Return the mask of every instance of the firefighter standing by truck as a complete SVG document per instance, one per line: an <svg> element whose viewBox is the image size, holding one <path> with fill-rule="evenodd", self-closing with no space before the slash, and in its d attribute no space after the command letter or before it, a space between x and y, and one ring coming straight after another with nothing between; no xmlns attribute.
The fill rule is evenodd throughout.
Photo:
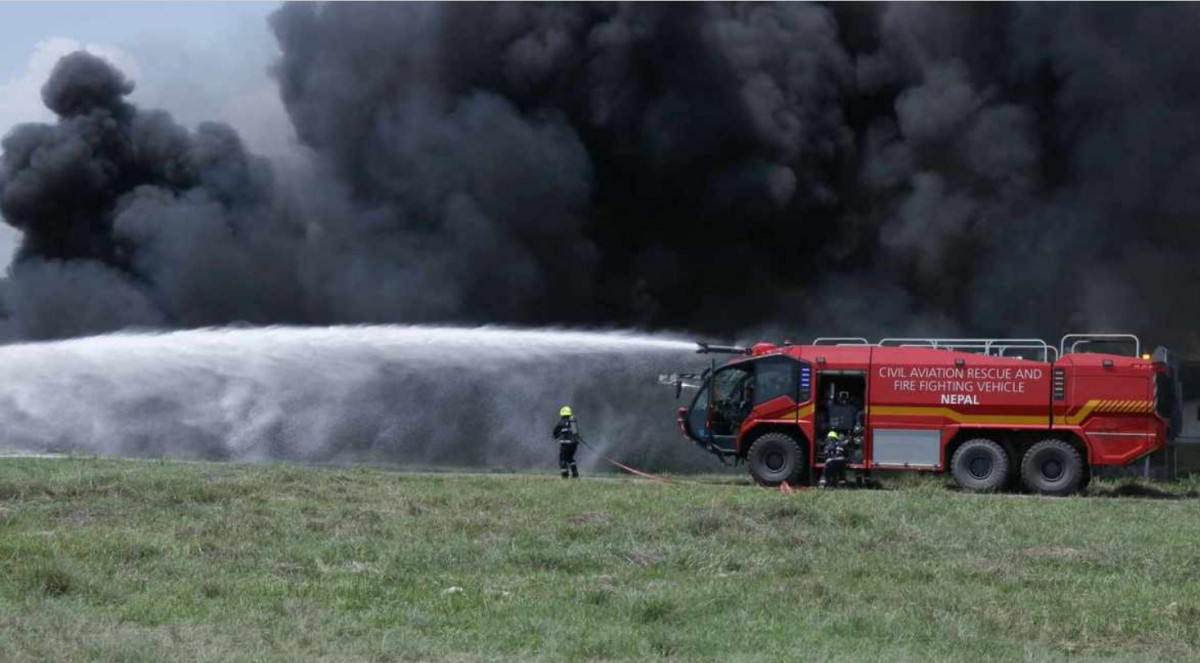
<svg viewBox="0 0 1200 663"><path fill-rule="evenodd" d="M577 422L570 406L563 406L560 410L560 419L553 431L553 438L559 442L559 464L562 478L579 478L575 457L580 437Z"/></svg>
<svg viewBox="0 0 1200 663"><path fill-rule="evenodd" d="M847 459L846 445L837 431L831 430L827 435L823 450L825 458L825 465L818 486L819 488L838 487L845 478Z"/></svg>

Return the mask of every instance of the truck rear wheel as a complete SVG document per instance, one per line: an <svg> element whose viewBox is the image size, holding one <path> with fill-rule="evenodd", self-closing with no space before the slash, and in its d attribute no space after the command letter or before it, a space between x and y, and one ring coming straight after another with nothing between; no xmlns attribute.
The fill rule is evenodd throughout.
<svg viewBox="0 0 1200 663"><path fill-rule="evenodd" d="M955 481L962 489L973 492L992 492L1002 489L1008 481L1010 473L1008 454L998 443L990 439L981 438L965 441L954 453L951 463L951 473Z"/></svg>
<svg viewBox="0 0 1200 663"><path fill-rule="evenodd" d="M1068 495L1077 491L1081 486L1084 474L1083 461L1077 449L1062 440L1050 439L1036 443L1028 450L1023 459L1021 467L1021 474L1024 486L1031 491L1046 495Z"/></svg>
<svg viewBox="0 0 1200 663"><path fill-rule="evenodd" d="M760 486L777 486L784 482L797 483L804 474L807 461L805 453L796 439L784 433L767 433L755 440L748 452L746 461L750 474Z"/></svg>

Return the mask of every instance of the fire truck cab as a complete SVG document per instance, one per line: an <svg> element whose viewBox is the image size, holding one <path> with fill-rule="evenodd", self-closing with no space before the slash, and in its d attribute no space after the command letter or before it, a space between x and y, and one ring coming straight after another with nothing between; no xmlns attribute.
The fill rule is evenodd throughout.
<svg viewBox="0 0 1200 663"><path fill-rule="evenodd" d="M849 440L849 468L868 473L873 469L949 472L961 488L979 493L1019 486L1034 492L1063 496L1085 487L1095 466L1129 464L1169 444L1181 427L1181 390L1175 358L1164 347L1143 355L1140 339L1130 334L1069 334L1056 347L1037 339L886 339L873 343L861 338L820 338L807 345L761 343L749 348L700 344L699 353L731 353L734 358L699 375L674 376L678 394L685 385L697 389L688 406L679 408L678 423L683 435L717 456L745 462L754 481L767 486L808 482L824 462L821 442L832 429Z"/></svg>

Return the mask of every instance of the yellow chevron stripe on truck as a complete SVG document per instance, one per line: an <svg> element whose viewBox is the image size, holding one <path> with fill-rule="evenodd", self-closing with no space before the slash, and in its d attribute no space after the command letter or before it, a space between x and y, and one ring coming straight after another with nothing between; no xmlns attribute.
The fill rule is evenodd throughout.
<svg viewBox="0 0 1200 663"><path fill-rule="evenodd" d="M1089 416L1095 411L1107 411L1107 408L1115 401L1103 400L1090 400L1073 415L1059 416L1054 416L1054 425L1070 425L1075 426L1079 425Z"/></svg>
<svg viewBox="0 0 1200 663"><path fill-rule="evenodd" d="M1088 402L1072 419L1086 412L1102 413L1106 412L1117 413L1148 413L1153 412L1154 405L1153 401L1141 400L1094 400Z"/></svg>
<svg viewBox="0 0 1200 663"><path fill-rule="evenodd" d="M1112 400L1108 399L1102 400L1095 399L1089 401L1075 413L1064 416L1054 416L1054 425L1079 425L1093 414L1110 413L1148 413L1153 411L1153 402L1142 400Z"/></svg>
<svg viewBox="0 0 1200 663"><path fill-rule="evenodd" d="M805 406L799 407L793 415L798 418L803 418L812 414L816 405L810 404ZM793 416L790 412L787 416Z"/></svg>
<svg viewBox="0 0 1200 663"><path fill-rule="evenodd" d="M1079 425L1092 414L1109 413L1135 413L1144 414L1153 412L1154 406L1153 401L1139 400L1090 400L1074 414L1063 416L1056 416L1053 421L1057 425Z"/></svg>
<svg viewBox="0 0 1200 663"><path fill-rule="evenodd" d="M785 412L770 418L773 420L782 420L792 418L803 418L812 414L815 406L810 403L810 404Z"/></svg>

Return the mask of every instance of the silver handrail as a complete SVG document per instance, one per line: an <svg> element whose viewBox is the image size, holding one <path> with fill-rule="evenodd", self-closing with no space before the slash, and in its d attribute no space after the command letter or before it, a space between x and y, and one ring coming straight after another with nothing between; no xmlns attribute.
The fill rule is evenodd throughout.
<svg viewBox="0 0 1200 663"><path fill-rule="evenodd" d="M1016 344L1000 346L997 355L1002 357L1007 356L1007 350L1017 350L1026 349L1039 350L1043 352L1043 357L1042 361L1050 361L1051 356L1056 361L1059 356L1058 349L1048 345L1026 344Z"/></svg>
<svg viewBox="0 0 1200 663"><path fill-rule="evenodd" d="M886 347L929 347L935 349L943 349L976 352L989 356L1003 356L1005 349L1033 349L1042 351L1043 361L1050 361L1058 356L1056 349L1040 339L1018 338L886 338L879 341L878 345Z"/></svg>
<svg viewBox="0 0 1200 663"><path fill-rule="evenodd" d="M1055 361L1066 354L1080 351L1080 347L1092 342L1121 341L1132 343L1135 357L1141 355L1141 340L1134 334L1106 334L1068 334L1063 336L1057 348L1040 339L1026 338L935 338L904 337L884 338L874 344L864 337L819 337L813 340L812 345L841 345L895 347L923 347L981 353L990 356L1008 356L1010 352L1018 350L1036 350L1042 352L1042 361Z"/></svg>
<svg viewBox="0 0 1200 663"><path fill-rule="evenodd" d="M813 340L812 345L872 345L867 339L860 337L819 337Z"/></svg>
<svg viewBox="0 0 1200 663"><path fill-rule="evenodd" d="M1068 334L1062 337L1059 348L1060 354L1076 353L1079 346L1096 341L1121 341L1132 342L1134 349L1133 357L1139 357L1141 353L1140 339L1135 334L1121 333L1104 334ZM1071 341L1070 350L1066 350L1068 341Z"/></svg>

